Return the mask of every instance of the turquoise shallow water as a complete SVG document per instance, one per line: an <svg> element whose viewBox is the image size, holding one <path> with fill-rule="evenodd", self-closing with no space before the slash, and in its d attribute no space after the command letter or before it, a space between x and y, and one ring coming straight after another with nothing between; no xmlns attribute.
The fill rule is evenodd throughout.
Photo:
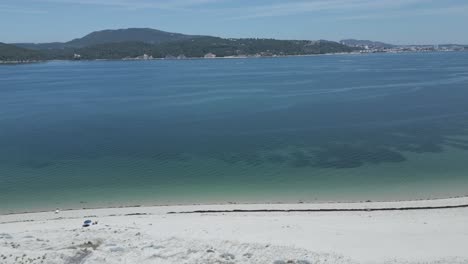
<svg viewBox="0 0 468 264"><path fill-rule="evenodd" d="M327 56L223 60L54 62L0 67L0 212L145 204L232 202L281 202L378 199L389 200L468 195L468 53L422 53L416 54L337 55Z"/></svg>

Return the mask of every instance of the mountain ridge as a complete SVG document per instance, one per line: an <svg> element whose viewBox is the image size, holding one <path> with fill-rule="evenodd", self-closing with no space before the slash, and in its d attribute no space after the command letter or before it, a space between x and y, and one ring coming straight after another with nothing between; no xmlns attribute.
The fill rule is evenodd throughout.
<svg viewBox="0 0 468 264"><path fill-rule="evenodd" d="M146 43L151 44L158 44L166 42L189 39L199 37L199 36L168 32L160 30L148 28L129 28L125 29L119 29L95 31L83 37L72 40L65 44L75 47L83 47L101 44L111 43L115 43L133 41Z"/></svg>
<svg viewBox="0 0 468 264"><path fill-rule="evenodd" d="M196 38L201 36L169 32L156 29L146 28L127 28L123 29L109 29L94 31L80 38L76 38L66 42L35 43L10 43L23 48L43 50L46 49L81 48L96 45L109 43L130 42L140 42L152 44L158 44L166 42Z"/></svg>

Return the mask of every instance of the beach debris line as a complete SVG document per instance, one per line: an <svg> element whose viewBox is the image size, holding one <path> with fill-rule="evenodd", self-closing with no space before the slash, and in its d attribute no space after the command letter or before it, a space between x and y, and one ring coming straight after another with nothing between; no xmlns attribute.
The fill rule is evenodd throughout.
<svg viewBox="0 0 468 264"><path fill-rule="evenodd" d="M296 212L361 212L384 211L400 211L423 210L451 209L460 208L468 208L468 204L463 204L459 205L435 206L406 207L398 207L364 208L334 208L300 209L244 209L222 210L203 210L185 211L181 211L177 212L175 211L167 212L167 214L192 214L203 213L201 214L210 213L268 213L283 212L287 213Z"/></svg>

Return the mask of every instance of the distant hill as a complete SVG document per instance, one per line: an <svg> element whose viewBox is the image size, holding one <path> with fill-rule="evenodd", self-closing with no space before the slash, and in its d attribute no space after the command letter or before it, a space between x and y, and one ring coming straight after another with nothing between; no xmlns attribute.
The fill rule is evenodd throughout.
<svg viewBox="0 0 468 264"><path fill-rule="evenodd" d="M66 43L66 46L73 47L83 47L101 44L109 43L130 42L128 41L136 42L140 42L152 44L157 44L174 41L190 39L198 37L199 36L186 35L178 33L172 33L154 29L146 28L131 28L127 29L105 30L93 32L81 38L75 39Z"/></svg>
<svg viewBox="0 0 468 264"><path fill-rule="evenodd" d="M93 32L83 37L64 43L59 42L34 44L28 43L13 44L25 54L30 53L32 58L39 56L46 59L113 59L134 58L146 54L154 58L177 57L203 57L210 52L218 57L235 56L248 56L299 55L350 52L358 49L335 42L323 40L318 41L261 39L252 38L246 39L226 39L217 37L190 35L166 32L147 28L128 28L130 29L107 30ZM12 52L12 54L21 54L18 52ZM23 58L23 55L15 57Z"/></svg>
<svg viewBox="0 0 468 264"><path fill-rule="evenodd" d="M0 61L27 61L40 60L44 58L42 54L40 52L32 50L25 49L17 46L3 43L0 42Z"/></svg>
<svg viewBox="0 0 468 264"><path fill-rule="evenodd" d="M341 44L346 45L352 47L358 47L363 48L367 46L367 47L372 49L373 48L381 49L388 48L392 48L396 46L394 45L377 41L363 40L349 39L345 39L340 41Z"/></svg>
<svg viewBox="0 0 468 264"><path fill-rule="evenodd" d="M49 49L80 48L101 44L127 42L140 42L152 44L157 44L174 41L190 39L200 37L195 35L186 35L184 34L167 32L159 30L147 28L129 28L127 29L105 30L93 32L81 38L74 39L70 41L62 43L61 42L45 43L35 44L37 43L15 43L14 45L25 48L42 50Z"/></svg>

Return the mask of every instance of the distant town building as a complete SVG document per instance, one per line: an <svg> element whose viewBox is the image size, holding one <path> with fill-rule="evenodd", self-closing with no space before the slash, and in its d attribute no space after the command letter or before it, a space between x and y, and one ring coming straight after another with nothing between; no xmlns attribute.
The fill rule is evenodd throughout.
<svg viewBox="0 0 468 264"><path fill-rule="evenodd" d="M204 58L216 58L216 55L212 53L209 53L205 54Z"/></svg>
<svg viewBox="0 0 468 264"><path fill-rule="evenodd" d="M79 54L77 54L75 53L73 58L76 60L77 60L81 59L81 55Z"/></svg>
<svg viewBox="0 0 468 264"><path fill-rule="evenodd" d="M132 59L139 60L152 60L153 58L153 56L151 55L144 54L140 56L138 56Z"/></svg>

